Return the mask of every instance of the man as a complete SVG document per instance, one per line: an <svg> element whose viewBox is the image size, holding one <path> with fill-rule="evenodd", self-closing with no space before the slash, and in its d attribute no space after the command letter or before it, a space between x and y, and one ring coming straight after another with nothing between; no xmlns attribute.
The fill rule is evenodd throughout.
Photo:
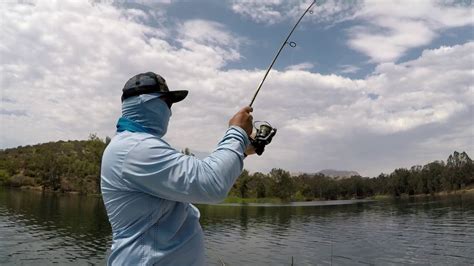
<svg viewBox="0 0 474 266"><path fill-rule="evenodd" d="M113 241L107 265L205 265L205 253L203 235L199 222L200 212L191 203L215 203L223 200L242 170L246 150L253 154L249 139L252 130L252 107L244 107L229 120L229 128L213 153L203 160L180 153L162 139L167 130L172 104L183 100L187 95L187 91L169 91L165 80L155 73L149 72L134 76L124 85L122 99L122 116L117 123L117 133L104 151L101 170L101 185L102 195L113 233Z"/></svg>

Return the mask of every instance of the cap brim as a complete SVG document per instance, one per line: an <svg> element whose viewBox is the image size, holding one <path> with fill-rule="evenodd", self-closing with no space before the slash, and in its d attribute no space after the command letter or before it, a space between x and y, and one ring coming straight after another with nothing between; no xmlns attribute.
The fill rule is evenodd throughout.
<svg viewBox="0 0 474 266"><path fill-rule="evenodd" d="M178 91L160 92L161 93L162 93L164 97L166 97L170 102L175 103L179 102L185 99L188 94L188 91L186 90L176 90Z"/></svg>

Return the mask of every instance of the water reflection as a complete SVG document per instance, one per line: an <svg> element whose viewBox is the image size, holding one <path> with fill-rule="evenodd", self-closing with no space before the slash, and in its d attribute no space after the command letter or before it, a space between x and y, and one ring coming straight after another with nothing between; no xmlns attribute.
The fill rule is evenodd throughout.
<svg viewBox="0 0 474 266"><path fill-rule="evenodd" d="M470 265L474 259L474 197L460 196L437 198L414 198L403 200L357 203L349 205L311 206L307 203L283 206L242 206L198 205L201 212L201 222L205 235L208 260L211 265L221 265L222 260L228 265L290 265L293 256L295 265L378 265L409 264ZM105 264L106 249L110 246L111 232L101 198L48 194L38 192L0 189L0 264Z"/></svg>
<svg viewBox="0 0 474 266"><path fill-rule="evenodd" d="M91 261L104 262L104 256L111 239L111 231L101 199L92 197L80 197L75 195L63 196L33 191L23 191L4 189L0 191L0 264L7 263L17 264L31 261L42 264L78 262L87 263Z"/></svg>
<svg viewBox="0 0 474 266"><path fill-rule="evenodd" d="M218 265L220 260L233 264L247 264L258 265L273 262L289 266L292 255L296 263L312 265L330 264L345 265L430 264L444 264L469 265L474 259L474 231L472 225L474 221L474 197L465 195L460 196L437 198L412 198L408 200L400 200L332 206L307 206L270 208L261 206L200 206L210 261ZM235 221L241 221L237 227Z"/></svg>

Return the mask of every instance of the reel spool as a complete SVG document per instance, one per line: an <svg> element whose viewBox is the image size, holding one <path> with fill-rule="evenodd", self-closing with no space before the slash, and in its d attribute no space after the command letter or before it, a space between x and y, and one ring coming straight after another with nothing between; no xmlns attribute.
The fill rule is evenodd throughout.
<svg viewBox="0 0 474 266"><path fill-rule="evenodd" d="M256 135L254 139L251 139L251 143L255 149L256 152L259 156L264 152L265 146L271 143L273 136L275 136L277 129L272 127L268 122L264 121L257 121L253 123L256 130ZM260 123L259 127L256 126Z"/></svg>

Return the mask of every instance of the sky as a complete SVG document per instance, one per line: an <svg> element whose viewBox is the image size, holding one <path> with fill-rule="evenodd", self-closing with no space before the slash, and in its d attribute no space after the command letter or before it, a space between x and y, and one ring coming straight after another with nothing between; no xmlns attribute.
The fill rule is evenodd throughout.
<svg viewBox="0 0 474 266"><path fill-rule="evenodd" d="M92 132L103 138L114 135L116 123L121 114L121 91L126 81L135 74L151 71L164 76L171 90L190 90L186 100L174 105L166 140L178 150L188 147L198 155L210 154L224 134L231 116L249 103L270 62L293 25L312 1L256 0L225 1L215 0L167 0L67 1L1 0L0 5L0 83L1 91L0 114L0 149L60 140L87 139ZM345 0L318 0L316 6L305 16L290 40L296 43L296 47L285 46L254 104L253 120L267 121L279 131L262 156L251 156L245 159L245 169L267 173L271 168L282 168L293 173L304 172L313 173L323 169L353 170L364 176L375 176L400 168L445 159L454 151L465 151L474 158L474 11L472 1L434 0Z"/></svg>

